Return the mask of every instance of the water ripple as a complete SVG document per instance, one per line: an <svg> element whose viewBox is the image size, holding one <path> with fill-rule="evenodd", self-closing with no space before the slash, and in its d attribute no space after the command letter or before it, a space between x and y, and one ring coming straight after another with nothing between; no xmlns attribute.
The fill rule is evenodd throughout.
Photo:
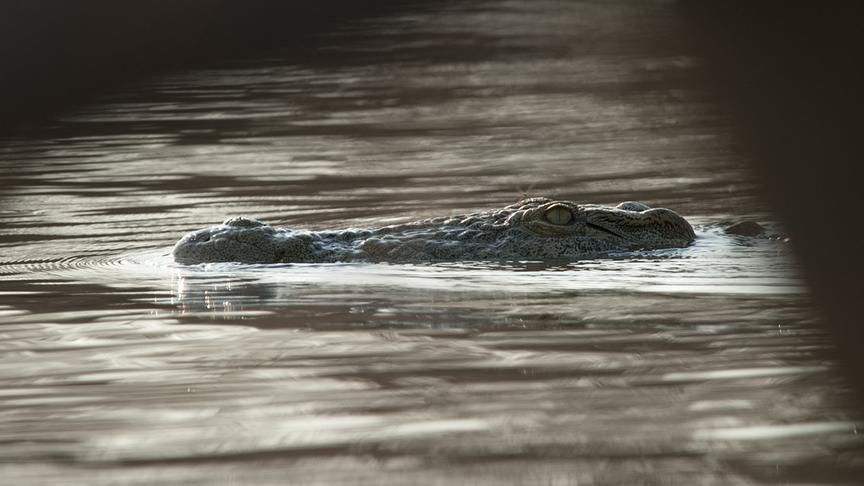
<svg viewBox="0 0 864 486"><path fill-rule="evenodd" d="M856 483L863 477L860 414L834 360L829 336L821 329L786 241L730 237L719 229L732 221L773 221L718 103L701 85L701 62L680 39L673 7L666 2L615 2L482 0L478 2L408 3L382 16L338 24L326 35L254 57L159 75L106 95L0 146L0 476L8 484L283 484L294 480L312 484L679 484ZM454 262L405 264L179 265L170 260L170 247L183 233L243 214L277 225L315 230L374 226L501 207L526 193L606 205L630 199L675 209L695 224L699 239L689 248L573 262Z"/></svg>

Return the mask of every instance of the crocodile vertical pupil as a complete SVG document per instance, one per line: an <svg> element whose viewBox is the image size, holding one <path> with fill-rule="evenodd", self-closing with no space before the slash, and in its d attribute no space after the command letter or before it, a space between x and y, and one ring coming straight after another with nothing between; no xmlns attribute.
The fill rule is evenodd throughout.
<svg viewBox="0 0 864 486"><path fill-rule="evenodd" d="M548 209L545 214L547 221L553 224L560 225L564 225L568 223L572 220L572 215L571 211L565 208L559 206Z"/></svg>

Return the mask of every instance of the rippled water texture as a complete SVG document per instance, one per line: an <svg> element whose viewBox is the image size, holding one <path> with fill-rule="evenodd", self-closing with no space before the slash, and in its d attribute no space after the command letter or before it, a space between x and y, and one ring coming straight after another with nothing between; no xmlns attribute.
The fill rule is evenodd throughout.
<svg viewBox="0 0 864 486"><path fill-rule="evenodd" d="M773 223L714 100L699 87L700 61L677 39L678 20L667 4L487 1L422 3L373 19L348 21L331 33L252 58L157 76L69 113L23 137L3 141L0 228L0 472L5 484L676 484L855 483L864 476L860 420L833 359L829 341L816 322L785 241L725 236L722 223L749 219ZM180 266L170 261L170 247L183 233L241 214L297 228L365 227L498 207L512 202L525 192L599 204L635 200L675 209L695 223L698 239L694 247L578 262Z"/></svg>

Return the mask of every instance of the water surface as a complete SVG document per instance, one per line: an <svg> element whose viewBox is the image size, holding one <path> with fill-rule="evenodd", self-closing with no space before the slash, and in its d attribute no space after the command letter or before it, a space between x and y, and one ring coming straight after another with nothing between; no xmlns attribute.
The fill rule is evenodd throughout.
<svg viewBox="0 0 864 486"><path fill-rule="evenodd" d="M856 483L862 475L861 423L783 238L747 239L723 234L723 223L745 219L775 223L718 106L700 84L700 60L678 39L679 20L668 4L492 1L418 4L382 16L346 22L337 30L276 51L146 79L2 144L0 224L0 473L11 484L673 484ZM314 229L373 226L499 207L526 193L608 205L631 199L675 209L694 223L699 237L693 247L578 262L457 262L436 264L176 265L169 248L183 233L243 214L278 225Z"/></svg>

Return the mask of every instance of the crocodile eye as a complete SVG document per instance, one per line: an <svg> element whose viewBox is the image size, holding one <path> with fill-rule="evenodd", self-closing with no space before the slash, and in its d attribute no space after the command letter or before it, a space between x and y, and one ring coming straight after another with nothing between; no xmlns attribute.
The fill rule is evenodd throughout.
<svg viewBox="0 0 864 486"><path fill-rule="evenodd" d="M205 234L201 236L200 235L199 240L201 242L206 242L210 240L210 236L209 234Z"/></svg>
<svg viewBox="0 0 864 486"><path fill-rule="evenodd" d="M558 225L565 225L569 223L573 218L572 212L568 209L564 207L560 206L555 206L545 211L545 217L547 221L553 224Z"/></svg>

